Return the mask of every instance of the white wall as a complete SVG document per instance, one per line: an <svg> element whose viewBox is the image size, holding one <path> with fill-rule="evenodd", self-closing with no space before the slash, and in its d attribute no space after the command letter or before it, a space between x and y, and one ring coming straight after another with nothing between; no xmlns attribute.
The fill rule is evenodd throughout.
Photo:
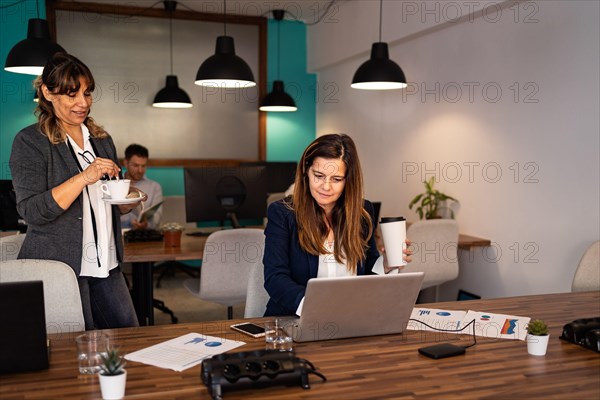
<svg viewBox="0 0 600 400"><path fill-rule="evenodd" d="M236 89L221 89L214 87L201 87L194 84L197 71L203 61L214 54L216 37L223 34L223 24L191 20L173 20L173 74L177 76L179 85L191 98L193 109L160 109L151 107L154 97L165 85L166 76L170 74L169 22L167 18L134 17L128 18L81 12L57 11L57 41L70 53L75 55L88 65L94 75L96 86L91 116L111 134L120 155L129 144L138 143L148 146L152 158L201 158L258 159L258 88ZM258 29L257 25L240 25L228 24L228 34L235 39L236 53L248 63L256 80L259 72Z"/></svg>
<svg viewBox="0 0 600 400"><path fill-rule="evenodd" d="M487 297L570 291L571 280L578 262L585 249L600 236L600 228L599 19L599 1L537 1L494 3L493 7L481 12L485 2L384 1L384 41L390 42L390 55L403 69L411 85L403 91L373 92L349 89L354 71L367 59L371 42L377 41L378 2L357 0L341 3L333 22L309 28L309 59L314 72L318 72L319 88L334 87L340 91L326 98L319 97L317 133L346 132L357 141L365 176L367 198L383 201L383 215L405 215L414 221L419 217L407 208L411 198L422 191L422 180L435 174L439 189L461 200L457 216L461 232L492 239L494 247L460 253L461 273L457 281L442 286L442 299L454 299L459 288ZM471 16L466 12L473 2L481 5ZM464 16L459 22L452 22L458 9Z"/></svg>

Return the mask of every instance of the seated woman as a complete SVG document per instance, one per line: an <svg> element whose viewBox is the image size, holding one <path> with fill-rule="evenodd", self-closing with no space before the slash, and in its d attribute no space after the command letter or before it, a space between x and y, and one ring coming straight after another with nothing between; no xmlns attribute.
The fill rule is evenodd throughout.
<svg viewBox="0 0 600 400"><path fill-rule="evenodd" d="M389 272L392 268L387 266L376 247L374 236L376 223L373 219L373 208L371 203L363 199L363 185L361 168L356 148L352 139L344 134L330 134L318 138L306 148L298 165L293 195L270 205L268 209L268 222L265 232L264 275L266 289L270 297L264 316L300 315L307 283L312 278L360 275ZM411 250L405 250L405 260L410 261Z"/></svg>

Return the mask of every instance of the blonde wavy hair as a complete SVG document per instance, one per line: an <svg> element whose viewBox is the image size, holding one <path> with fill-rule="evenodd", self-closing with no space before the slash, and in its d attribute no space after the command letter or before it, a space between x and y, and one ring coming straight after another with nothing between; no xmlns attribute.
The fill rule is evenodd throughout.
<svg viewBox="0 0 600 400"><path fill-rule="evenodd" d="M64 53L55 53L48 61L45 66L42 75L35 79L34 85L39 101L35 113L38 119L38 129L54 144L60 143L66 141L66 132L61 125L61 121L56 114L52 103L43 96L42 87L44 84L52 94L60 95L76 93L80 89L82 77L87 83L89 92L93 92L95 88L95 81L89 68L82 62L74 56ZM100 138L108 136L107 132L100 126L89 116L83 121L89 130L92 137Z"/></svg>
<svg viewBox="0 0 600 400"><path fill-rule="evenodd" d="M345 184L343 192L333 208L330 222L334 235L335 244L334 249L335 260L341 263L345 262L347 268L352 274L356 273L357 264L365 259L369 240L372 234L373 227L370 215L364 208L363 191L363 181L360 163L354 141L346 134L329 134L318 138L306 148L298 165L296 173L292 207L297 221L300 246L306 252L313 255L326 254L327 250L324 245L328 234L325 212L317 203L310 192L308 171L316 158L335 159L341 160L346 166Z"/></svg>

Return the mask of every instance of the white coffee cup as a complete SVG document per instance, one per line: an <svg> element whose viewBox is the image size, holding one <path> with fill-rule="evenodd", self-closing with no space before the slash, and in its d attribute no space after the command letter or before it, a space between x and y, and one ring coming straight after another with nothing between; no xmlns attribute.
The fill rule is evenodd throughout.
<svg viewBox="0 0 600 400"><path fill-rule="evenodd" d="M129 193L130 183L130 179L122 179L118 180L110 180L100 186L102 192L110 196L112 200L124 200Z"/></svg>
<svg viewBox="0 0 600 400"><path fill-rule="evenodd" d="M407 265L407 262L403 260L404 254L403 252L406 248L406 222L404 217L382 217L380 223L381 231L383 239L388 266L393 267Z"/></svg>

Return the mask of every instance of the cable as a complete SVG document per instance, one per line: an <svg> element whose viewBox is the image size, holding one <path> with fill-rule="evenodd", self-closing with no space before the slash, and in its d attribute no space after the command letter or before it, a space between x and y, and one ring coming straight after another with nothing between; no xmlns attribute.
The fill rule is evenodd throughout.
<svg viewBox="0 0 600 400"><path fill-rule="evenodd" d="M5 5L0 6L0 9L3 9L8 8L14 6L15 6L24 2L28 0L21 0L11 4Z"/></svg>
<svg viewBox="0 0 600 400"><path fill-rule="evenodd" d="M326 383L327 379L322 373L318 372L313 364L309 360L305 359L299 359L300 362L303 363L307 364L310 368L308 368L305 366L302 367L305 368L308 373L311 373L319 377Z"/></svg>
<svg viewBox="0 0 600 400"><path fill-rule="evenodd" d="M130 18L138 17L142 16L148 11L153 8L157 5L164 2L163 0L159 0L154 3L150 6L144 9L138 13L137 14L127 15L122 16L117 14L115 14L108 12L95 12L93 13L98 14L105 17L109 15L110 15L110 18L115 19L119 19L124 20Z"/></svg>
<svg viewBox="0 0 600 400"><path fill-rule="evenodd" d="M416 319L410 318L409 321L414 321L426 326L435 331L446 332L461 332L465 329L470 325L473 325L473 329L472 333L473 339L473 343L467 346L462 347L466 349L473 346L477 344L476 339L475 328L475 324L476 320L474 319L472 320L467 324L463 327L459 329L442 329L435 327L432 326L422 321Z"/></svg>
<svg viewBox="0 0 600 400"><path fill-rule="evenodd" d="M326 7L324 12L321 15L315 22L311 23L307 23L304 25L309 26L315 25L319 23L320 23L325 16L329 11L331 7L332 7L336 0L331 0Z"/></svg>

